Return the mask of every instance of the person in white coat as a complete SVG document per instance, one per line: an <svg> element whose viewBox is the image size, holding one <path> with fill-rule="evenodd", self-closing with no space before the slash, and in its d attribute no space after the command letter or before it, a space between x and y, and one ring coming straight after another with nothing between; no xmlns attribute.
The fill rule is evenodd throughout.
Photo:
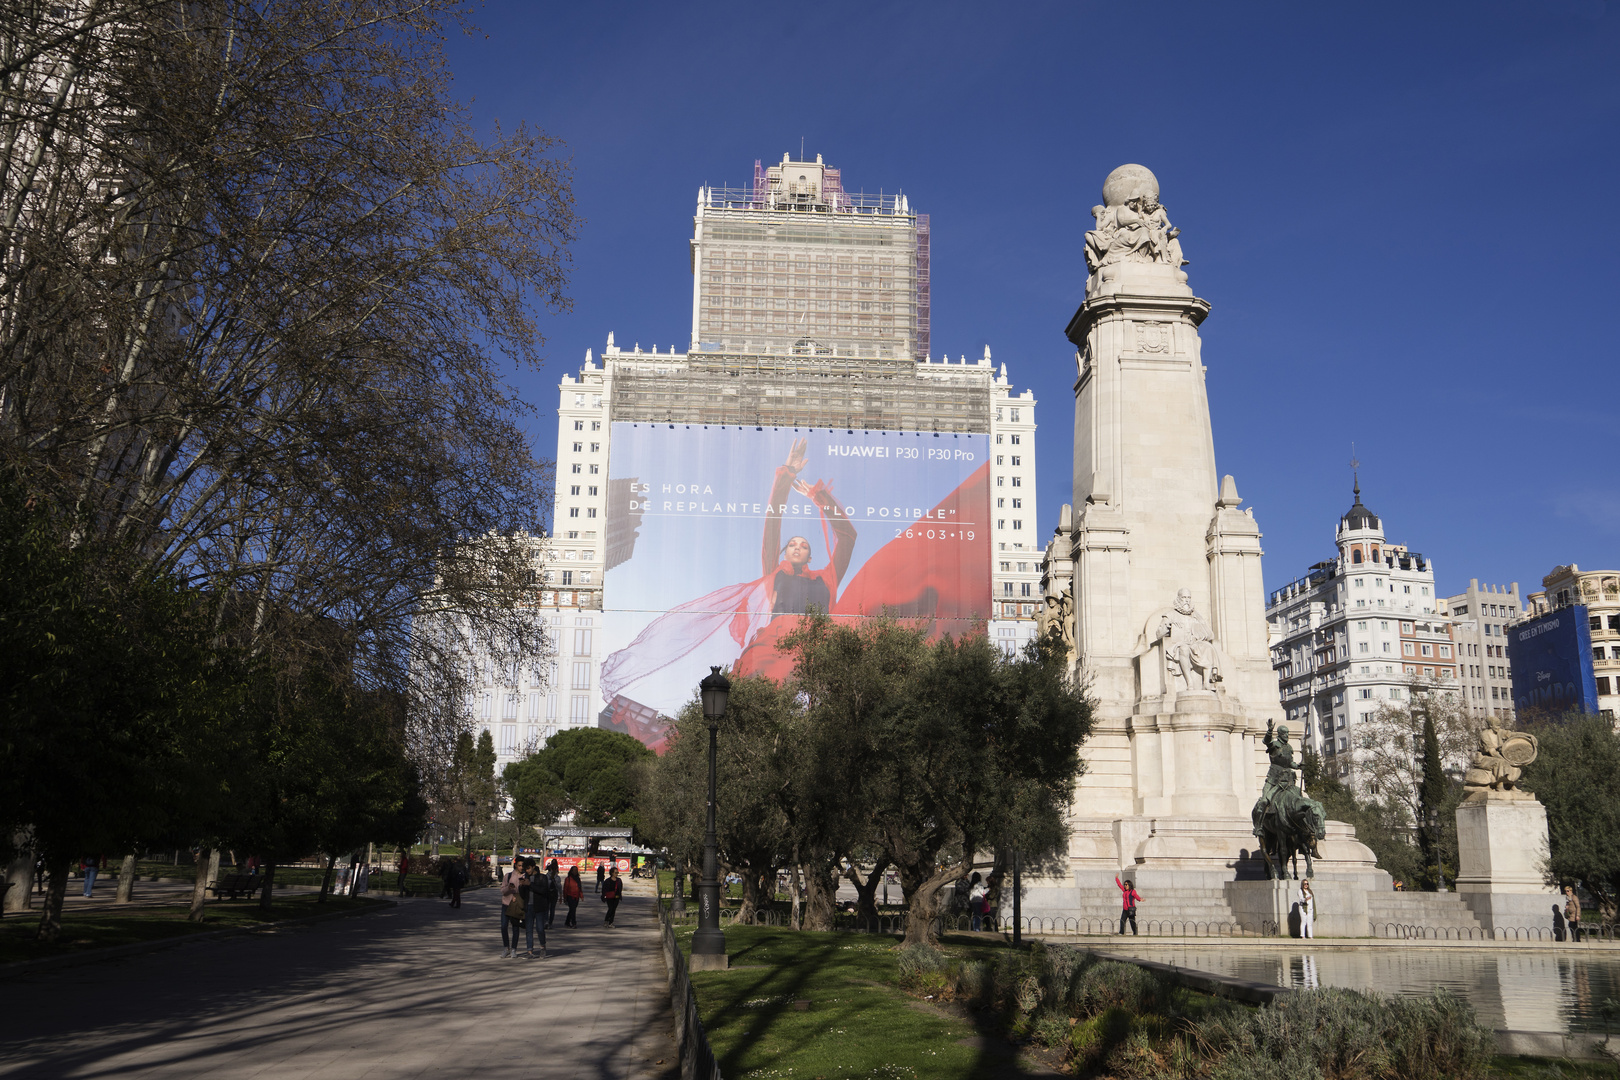
<svg viewBox="0 0 1620 1080"><path fill-rule="evenodd" d="M1306 880L1301 881L1297 900L1300 917L1300 930L1302 938L1314 938L1313 928L1314 924L1315 906L1314 894L1311 888L1310 881Z"/></svg>

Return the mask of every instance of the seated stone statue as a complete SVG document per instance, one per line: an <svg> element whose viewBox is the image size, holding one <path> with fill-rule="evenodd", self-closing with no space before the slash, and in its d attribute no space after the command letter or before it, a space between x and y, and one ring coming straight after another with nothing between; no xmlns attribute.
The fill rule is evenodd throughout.
<svg viewBox="0 0 1620 1080"><path fill-rule="evenodd" d="M1177 594L1173 610L1162 614L1154 639L1163 642L1166 667L1178 690L1214 690L1223 677L1223 657L1208 623L1196 613L1190 591L1182 588Z"/></svg>
<svg viewBox="0 0 1620 1080"><path fill-rule="evenodd" d="M1288 728L1284 726L1274 728L1269 721L1264 744L1271 762L1260 797L1252 811L1254 836L1264 839L1263 820L1269 812L1282 822L1294 821L1301 811L1310 828L1309 848L1312 857L1322 858L1317 842L1325 837L1325 810L1320 802L1309 798L1300 790L1295 774L1301 767L1295 763Z"/></svg>
<svg viewBox="0 0 1620 1080"><path fill-rule="evenodd" d="M1535 736L1522 732L1514 732L1504 729L1499 718L1492 716L1488 721L1488 726L1478 732L1479 747L1474 754L1464 775L1465 792L1469 795L1491 791L1512 791L1522 775L1522 767L1534 761L1539 751L1538 741Z"/></svg>

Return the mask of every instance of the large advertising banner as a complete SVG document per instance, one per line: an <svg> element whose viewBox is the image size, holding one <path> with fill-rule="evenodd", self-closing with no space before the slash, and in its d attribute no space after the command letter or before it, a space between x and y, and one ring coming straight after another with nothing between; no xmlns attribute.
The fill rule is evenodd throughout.
<svg viewBox="0 0 1620 1080"><path fill-rule="evenodd" d="M1534 708L1563 712L1570 710L1596 713L1598 705L1587 610L1584 605L1574 605L1513 626L1508 631L1508 657L1512 674L1514 705L1518 711Z"/></svg>
<svg viewBox="0 0 1620 1080"><path fill-rule="evenodd" d="M793 666L779 641L812 606L840 619L889 614L929 620L935 633L982 632L991 607L989 436L982 434L777 428L614 422L610 442L606 594L606 656L600 678L604 725L626 730L656 746L662 725L650 718L674 716L713 665L783 680Z"/></svg>

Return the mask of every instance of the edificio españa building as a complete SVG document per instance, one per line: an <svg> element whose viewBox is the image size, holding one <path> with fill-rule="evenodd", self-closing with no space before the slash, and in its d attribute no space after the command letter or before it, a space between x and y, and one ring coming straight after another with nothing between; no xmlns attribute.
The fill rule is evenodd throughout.
<svg viewBox="0 0 1620 1080"><path fill-rule="evenodd" d="M1040 557L1034 450L1036 402L1031 391L1016 392L987 347L974 359L931 355L930 221L904 195L852 192L818 154L815 161L756 162L750 186L699 188L691 243L692 325L684 347L623 346L612 336L559 384L556 513L540 600L557 648L551 680L536 700L538 741L562 728L598 725L628 732L656 747L666 724L714 663L778 677L789 669L776 643L812 607L845 619L889 613L928 619L938 632L985 630L1008 650L1035 635ZM517 727L495 739L502 758L518 754L528 740Z"/></svg>

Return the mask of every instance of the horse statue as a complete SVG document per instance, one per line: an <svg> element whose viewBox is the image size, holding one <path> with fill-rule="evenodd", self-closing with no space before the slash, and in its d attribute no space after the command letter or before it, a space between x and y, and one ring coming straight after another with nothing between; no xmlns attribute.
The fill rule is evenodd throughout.
<svg viewBox="0 0 1620 1080"><path fill-rule="evenodd" d="M1295 772L1301 767L1295 764L1286 726L1274 728L1269 721L1264 743L1271 762L1262 793L1252 812L1254 834L1259 841L1269 880L1288 879L1288 862L1294 861L1294 879L1298 879L1297 854L1304 853L1306 860L1306 878L1314 876L1314 857L1322 857L1318 842L1325 837L1325 811L1320 802L1307 798L1296 784Z"/></svg>

